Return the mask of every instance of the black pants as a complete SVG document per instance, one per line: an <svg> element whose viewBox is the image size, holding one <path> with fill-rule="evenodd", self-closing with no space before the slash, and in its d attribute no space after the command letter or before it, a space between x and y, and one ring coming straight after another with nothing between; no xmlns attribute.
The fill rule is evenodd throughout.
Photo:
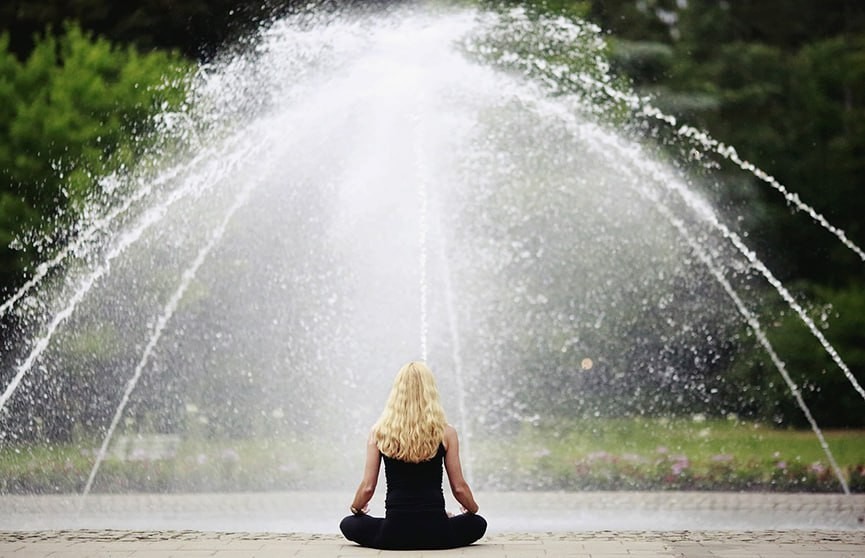
<svg viewBox="0 0 865 558"><path fill-rule="evenodd" d="M485 534L487 523L483 517L475 514L463 514L449 517L443 512L411 512L391 513L385 518L378 518L367 515L352 515L344 518L340 524L340 529L346 538L365 547L393 550L434 549L454 548L469 545L481 538Z"/></svg>

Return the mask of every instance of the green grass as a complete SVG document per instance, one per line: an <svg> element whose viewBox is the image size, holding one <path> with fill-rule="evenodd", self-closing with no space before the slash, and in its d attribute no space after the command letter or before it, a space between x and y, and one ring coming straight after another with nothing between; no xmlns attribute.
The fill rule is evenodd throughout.
<svg viewBox="0 0 865 558"><path fill-rule="evenodd" d="M840 491L840 486L815 435L809 431L783 430L736 420L707 420L699 419L611 419L573 420L527 425L508 433L464 435L464 458L476 490L587 490L591 489L642 490L688 489L702 490ZM346 479L345 471L361 472L362 453L343 454L335 444L316 439L176 440L169 456L126 453L122 460L115 449L102 465L94 487L94 492L153 491L233 491L343 488L344 480L353 485L357 478ZM65 493L82 491L94 459L93 444L4 446L0 451L0 493ZM829 446L852 489L865 492L865 431L859 430L825 432Z"/></svg>
<svg viewBox="0 0 865 558"><path fill-rule="evenodd" d="M475 474L481 484L493 487L515 486L528 489L613 489L658 489L675 488L745 490L841 490L815 433L810 431L784 430L736 420L708 420L694 419L603 419L563 421L524 426L512 435L474 442ZM858 487L857 468L865 464L865 430L838 430L823 433L844 477Z"/></svg>
<svg viewBox="0 0 865 558"><path fill-rule="evenodd" d="M125 452L122 459L113 448L101 465L93 487L94 492L156 491L167 492L278 490L321 488L334 486L333 468L328 463L340 463L342 458L333 445L314 440L304 442L284 439L243 439L239 440L180 440L168 455L135 455L135 451ZM0 493L81 493L95 461L98 443L84 444L27 445L0 448Z"/></svg>

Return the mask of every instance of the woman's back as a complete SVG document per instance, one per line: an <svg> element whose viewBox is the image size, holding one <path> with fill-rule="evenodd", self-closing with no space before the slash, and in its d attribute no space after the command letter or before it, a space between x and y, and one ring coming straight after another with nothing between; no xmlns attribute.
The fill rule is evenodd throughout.
<svg viewBox="0 0 865 558"><path fill-rule="evenodd" d="M444 446L440 445L438 451L431 459L417 463L411 463L394 459L383 454L387 486L386 509L388 516L405 511L444 511L444 498L442 489Z"/></svg>

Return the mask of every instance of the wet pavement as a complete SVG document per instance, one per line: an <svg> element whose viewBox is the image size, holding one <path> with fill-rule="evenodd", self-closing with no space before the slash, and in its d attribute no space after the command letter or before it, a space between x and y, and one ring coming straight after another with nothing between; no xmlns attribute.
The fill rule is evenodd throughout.
<svg viewBox="0 0 865 558"><path fill-rule="evenodd" d="M471 547L446 551L390 552L359 548L335 533L349 494L342 492L308 492L172 495L93 495L82 502L77 496L0 496L0 557L47 558L109 556L141 558L196 557L354 557L378 555L531 557L536 556L586 557L665 556L693 558L710 557L865 557L865 495L732 493L702 492L479 493L477 497L490 526L487 536ZM373 500L373 513L383 509L380 501Z"/></svg>
<svg viewBox="0 0 865 558"><path fill-rule="evenodd" d="M629 530L652 531L706 530L716 531L785 530L856 530L865 528L865 495L702 492L481 492L476 495L491 533L524 532L625 531ZM82 503L78 496L0 496L0 531L82 529L230 531L337 534L339 520L347 513L352 491L263 493L91 495ZM377 494L369 506L373 515L383 515L382 494ZM449 509L459 509L448 493Z"/></svg>

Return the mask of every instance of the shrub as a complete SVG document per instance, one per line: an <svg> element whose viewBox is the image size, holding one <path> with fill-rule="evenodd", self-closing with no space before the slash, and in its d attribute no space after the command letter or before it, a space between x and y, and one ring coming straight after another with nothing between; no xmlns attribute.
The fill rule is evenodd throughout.
<svg viewBox="0 0 865 558"><path fill-rule="evenodd" d="M20 61L9 51L9 34L0 34L0 170L0 269L7 270L0 277L0 289L19 280L21 271L36 259L37 255L9 249L9 242L31 228L41 233L53 233L62 240L84 204L98 186L96 178L132 161L146 148L151 117L159 111L176 107L185 99L186 75L191 67L176 54L164 52L139 53L132 47L121 48L83 31L76 24L67 24L60 35L49 31L39 38L26 61Z"/></svg>

